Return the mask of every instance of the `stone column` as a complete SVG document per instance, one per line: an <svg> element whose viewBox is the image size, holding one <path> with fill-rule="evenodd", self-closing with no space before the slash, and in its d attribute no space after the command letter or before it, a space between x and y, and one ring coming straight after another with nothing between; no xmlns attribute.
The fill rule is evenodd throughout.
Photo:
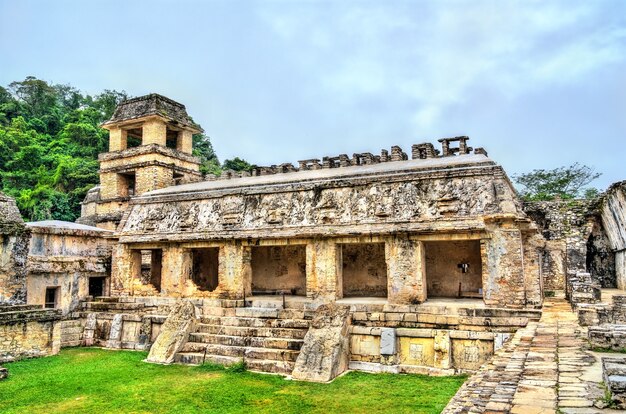
<svg viewBox="0 0 626 414"><path fill-rule="evenodd" d="M187 249L183 249L178 245L174 244L163 248L161 282L161 293L166 296L181 297L185 289L186 281L190 278L192 261L191 258L191 252Z"/></svg>
<svg viewBox="0 0 626 414"><path fill-rule="evenodd" d="M192 132L187 130L179 131L177 142L177 150L188 154L192 154L193 141L192 136L193 136Z"/></svg>
<svg viewBox="0 0 626 414"><path fill-rule="evenodd" d="M112 251L111 286L111 295L128 294L132 294L133 278L141 273L141 254L139 250L131 250L127 244L114 244Z"/></svg>
<svg viewBox="0 0 626 414"><path fill-rule="evenodd" d="M220 247L219 252L218 280L219 284L217 290L225 297L232 299L241 299L245 296L248 297L252 295L251 282L251 248L232 242Z"/></svg>
<svg viewBox="0 0 626 414"><path fill-rule="evenodd" d="M618 289L626 289L626 250L622 250L615 253L615 265L616 283Z"/></svg>
<svg viewBox="0 0 626 414"><path fill-rule="evenodd" d="M307 244L306 251L306 283L307 297L314 299L320 299L326 301L335 301L343 296L341 272L342 268L341 251L340 247L331 239L320 239Z"/></svg>
<svg viewBox="0 0 626 414"><path fill-rule="evenodd" d="M426 300L425 252L423 243L415 240L411 240L405 235L393 235L385 244L385 251L387 266L388 290L388 302L392 304L405 304L420 303Z"/></svg>
<svg viewBox="0 0 626 414"><path fill-rule="evenodd" d="M127 131L116 127L109 130L109 152L119 151L123 150L127 148Z"/></svg>
<svg viewBox="0 0 626 414"><path fill-rule="evenodd" d="M512 223L501 222L489 226L491 238L483 241L484 245L482 249L483 255L483 284L484 302L488 305L503 306L520 308L525 306L526 302L524 267L524 260L522 246L522 240L520 230L514 227Z"/></svg>

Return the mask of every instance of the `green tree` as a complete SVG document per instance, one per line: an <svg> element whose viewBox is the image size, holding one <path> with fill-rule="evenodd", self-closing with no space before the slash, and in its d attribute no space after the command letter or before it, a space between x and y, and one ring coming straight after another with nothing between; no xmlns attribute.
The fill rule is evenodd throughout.
<svg viewBox="0 0 626 414"><path fill-rule="evenodd" d="M577 198L583 196L591 197L597 194L597 189L584 187L602 175L598 173L591 167L577 163L572 165L567 167L561 167L550 170L536 169L528 173L513 176L514 181L522 187L520 193L523 198L527 200L552 200L556 198L567 199Z"/></svg>
<svg viewBox="0 0 626 414"><path fill-rule="evenodd" d="M200 168L201 173L219 175L221 172L220 164L217 156L214 151L210 138L203 134L195 134L193 137L193 155L200 158L201 163Z"/></svg>
<svg viewBox="0 0 626 414"><path fill-rule="evenodd" d="M238 157L233 158L225 160L222 166L223 169L226 170L228 169L236 171L250 171L256 167L256 165L251 164L244 160Z"/></svg>

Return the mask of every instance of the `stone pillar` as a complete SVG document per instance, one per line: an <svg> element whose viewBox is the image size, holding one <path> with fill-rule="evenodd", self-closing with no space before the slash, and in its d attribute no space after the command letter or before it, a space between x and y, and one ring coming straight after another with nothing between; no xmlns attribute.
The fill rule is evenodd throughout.
<svg viewBox="0 0 626 414"><path fill-rule="evenodd" d="M420 303L426 301L425 253L423 243L419 241L411 240L405 235L394 235L385 243L385 251L387 266L388 290L388 302L394 304L405 304Z"/></svg>
<svg viewBox="0 0 626 414"><path fill-rule="evenodd" d="M132 294L133 277L140 275L141 271L141 252L138 250L131 250L127 244L114 244L112 251L111 286L111 295L128 294Z"/></svg>
<svg viewBox="0 0 626 414"><path fill-rule="evenodd" d="M161 120L157 119L152 119L145 122L142 127L142 145L156 144L166 146L166 142L167 126L165 122Z"/></svg>
<svg viewBox="0 0 626 414"><path fill-rule="evenodd" d="M127 131L117 127L109 129L109 151L111 152L125 150L127 147Z"/></svg>
<svg viewBox="0 0 626 414"><path fill-rule="evenodd" d="M193 140L192 136L193 136L192 132L187 130L179 131L177 142L177 150L184 153L188 154L192 154Z"/></svg>
<svg viewBox="0 0 626 414"><path fill-rule="evenodd" d="M490 305L520 308L526 305L526 295L524 269L524 261L522 247L522 240L520 230L514 227L512 223L500 222L489 226L491 238L483 241L481 247L483 266L483 291L485 304Z"/></svg>
<svg viewBox="0 0 626 414"><path fill-rule="evenodd" d="M622 250L615 253L615 268L616 280L617 288L622 290L626 289L626 250Z"/></svg>
<svg viewBox="0 0 626 414"><path fill-rule="evenodd" d="M181 248L179 245L173 244L163 249L162 262L161 285L161 293L166 296L181 297L185 289L186 281L190 278L192 262L191 254L190 250Z"/></svg>
<svg viewBox="0 0 626 414"><path fill-rule="evenodd" d="M543 282L541 274L541 270L542 254L541 247L544 241L542 236L537 233L523 233L524 267L524 274L526 290L525 299L527 305L533 305L537 307L541 306L543 302Z"/></svg>
<svg viewBox="0 0 626 414"><path fill-rule="evenodd" d="M223 296L232 299L241 299L245 296L248 297L252 295L251 282L252 273L251 268L251 248L232 242L220 247L219 254L218 278L219 284L218 289Z"/></svg>
<svg viewBox="0 0 626 414"><path fill-rule="evenodd" d="M319 239L307 244L306 251L306 283L307 297L314 299L319 299L327 301L335 301L343 296L341 272L342 268L341 249L332 239Z"/></svg>

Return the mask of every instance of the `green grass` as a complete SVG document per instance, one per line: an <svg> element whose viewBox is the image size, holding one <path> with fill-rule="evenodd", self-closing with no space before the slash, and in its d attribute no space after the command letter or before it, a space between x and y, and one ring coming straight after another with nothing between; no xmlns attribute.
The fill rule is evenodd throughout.
<svg viewBox="0 0 626 414"><path fill-rule="evenodd" d="M348 373L328 385L285 380L280 376L230 370L212 365L193 367L176 365L166 366L143 363L146 352L110 351L94 348L68 348L56 356L16 362L4 365L9 369L9 379L0 382L0 413L238 413L379 413L439 413L463 382L465 377L432 377L417 375L370 374L355 372Z"/></svg>

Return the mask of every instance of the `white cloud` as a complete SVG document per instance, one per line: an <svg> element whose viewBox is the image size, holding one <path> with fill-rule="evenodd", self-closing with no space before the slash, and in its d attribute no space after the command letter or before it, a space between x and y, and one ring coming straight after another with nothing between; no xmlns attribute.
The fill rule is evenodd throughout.
<svg viewBox="0 0 626 414"><path fill-rule="evenodd" d="M463 102L470 90L487 87L498 92L508 99L555 85L579 82L597 69L626 59L626 33L619 13L614 16L604 2L487 2L385 3L386 7L357 2L323 9L307 7L306 14L299 8L263 9L261 15L287 46L296 49L295 56L303 67L320 67L319 79L308 86L316 93L327 93L340 97L345 105L355 105L364 97L379 95L380 99L401 96L416 103L413 119L416 127L427 127L437 122L447 107Z"/></svg>

